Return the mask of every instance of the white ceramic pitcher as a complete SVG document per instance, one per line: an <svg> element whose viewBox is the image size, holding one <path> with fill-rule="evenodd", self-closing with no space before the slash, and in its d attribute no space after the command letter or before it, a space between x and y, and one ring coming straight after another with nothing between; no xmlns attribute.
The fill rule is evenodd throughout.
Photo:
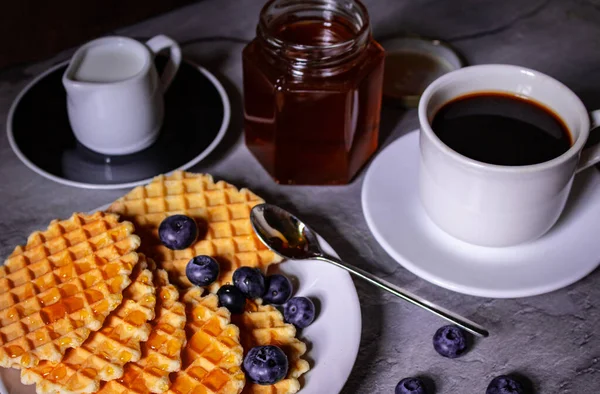
<svg viewBox="0 0 600 394"><path fill-rule="evenodd" d="M128 37L111 36L90 41L77 50L63 76L62 81L67 93L67 103L69 120L74 133L79 142L90 149L103 154L112 155L122 155L137 152L151 145L158 137L164 116L164 103L163 96L176 74L181 61L181 50L175 41L163 35L158 35L149 40L144 44ZM155 54L167 48L170 52L168 63L163 73L159 78L154 62Z"/></svg>

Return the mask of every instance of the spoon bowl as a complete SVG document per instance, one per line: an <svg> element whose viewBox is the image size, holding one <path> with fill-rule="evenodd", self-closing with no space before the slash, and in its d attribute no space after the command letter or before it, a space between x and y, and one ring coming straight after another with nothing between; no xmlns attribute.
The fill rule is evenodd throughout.
<svg viewBox="0 0 600 394"><path fill-rule="evenodd" d="M282 257L296 260L313 259L324 254L313 231L295 216L281 208L277 206L268 204L261 204L254 207L251 212L250 218L252 226L261 241L270 249Z"/></svg>

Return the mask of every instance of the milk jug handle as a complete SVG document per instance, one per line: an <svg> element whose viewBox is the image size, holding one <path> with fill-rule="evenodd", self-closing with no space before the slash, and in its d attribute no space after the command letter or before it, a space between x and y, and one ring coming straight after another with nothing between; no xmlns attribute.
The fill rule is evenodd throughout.
<svg viewBox="0 0 600 394"><path fill-rule="evenodd" d="M174 40L164 35L158 35L146 41L146 45L155 55L165 49L169 49L170 52L168 62L160 78L160 81L163 93L168 89L178 70L180 65L182 56L180 47Z"/></svg>

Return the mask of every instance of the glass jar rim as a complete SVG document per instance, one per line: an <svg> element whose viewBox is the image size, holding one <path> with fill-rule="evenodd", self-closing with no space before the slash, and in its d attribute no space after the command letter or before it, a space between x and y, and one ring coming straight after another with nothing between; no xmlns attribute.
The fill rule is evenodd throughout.
<svg viewBox="0 0 600 394"><path fill-rule="evenodd" d="M360 20L361 24L360 28L356 33L355 37L332 44L322 45L310 45L288 42L275 37L270 37L270 41L281 48L285 47L289 49L300 51L317 51L325 49L332 50L347 48L354 46L356 41L361 39L370 33L370 21L368 11L365 5L359 0L351 0L358 9L361 17ZM277 2L282 0L269 0L261 9L258 27L259 31L265 32L269 32L269 22L264 17L272 6ZM334 0L310 0L300 2L304 6L316 6L324 4L333 4L338 3Z"/></svg>

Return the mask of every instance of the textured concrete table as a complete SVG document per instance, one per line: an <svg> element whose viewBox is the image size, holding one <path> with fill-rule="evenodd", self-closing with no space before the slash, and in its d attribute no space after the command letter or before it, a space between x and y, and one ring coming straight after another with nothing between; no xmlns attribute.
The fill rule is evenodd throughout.
<svg viewBox="0 0 600 394"><path fill-rule="evenodd" d="M509 300L484 299L453 293L419 279L394 262L371 237L363 217L360 202L362 174L351 185L340 187L282 187L273 183L246 149L241 138L241 44L235 40L209 39L223 36L248 40L254 36L255 25L262 0L207 0L117 32L141 38L164 32L181 42L202 38L183 47L185 54L215 72L226 83L233 105L233 120L227 137L210 159L193 169L207 172L240 186L248 186L267 199L295 211L328 240L344 259L353 264L370 270L425 297L482 323L493 332L489 339L477 340L472 351L455 361L442 358L432 350L431 335L443 321L360 282L356 284L362 305L363 325L361 348L355 367L343 393L391 393L400 378L416 375L428 377L438 394L484 393L489 381L498 374L517 372L529 378L536 393L597 394L600 389L600 269L570 287L541 296ZM379 38L406 32L413 32L449 40L462 51L469 63L510 63L534 68L558 78L579 94L590 109L600 107L600 0L454 0L366 0L371 14L375 35ZM122 191L91 191L62 186L40 177L25 167L10 150L6 136L0 137L0 256L5 257L29 232L44 226L51 218L68 216L74 211L85 211L114 200ZM6 70L0 73L0 128L4 129L9 106L18 93L33 76L70 55L70 51L40 64ZM417 126L416 112L387 107L383 110L382 147Z"/></svg>

